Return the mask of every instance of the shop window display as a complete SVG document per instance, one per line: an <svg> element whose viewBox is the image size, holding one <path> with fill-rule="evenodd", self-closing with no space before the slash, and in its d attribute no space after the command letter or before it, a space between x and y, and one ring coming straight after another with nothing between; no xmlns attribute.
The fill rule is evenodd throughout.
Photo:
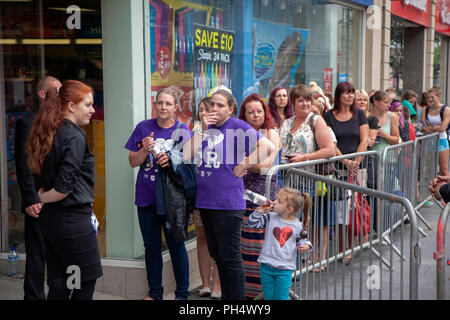
<svg viewBox="0 0 450 320"><path fill-rule="evenodd" d="M25 2L0 2L0 45L2 81L1 88L4 92L4 101L2 101L6 118L6 131L7 169L7 204L7 218L8 224L2 226L2 235L8 234L3 249L7 250L14 242L18 243L18 252L24 252L24 214L20 212L21 199L15 171L14 154L14 131L16 121L40 105L34 90L37 80L47 74L57 78L62 82L68 79L80 80L94 88L95 94L94 104L96 112L92 121L85 129L90 149L94 154L96 175L95 194L96 200L93 206L101 226L99 240L101 244L105 226L104 134L103 125L103 85L102 76L101 15L100 0L91 1L83 0L66 1L44 0L36 0ZM67 8L72 5L80 7L80 26L72 25L70 20L73 13L67 13ZM106 249L101 245L103 255Z"/></svg>
<svg viewBox="0 0 450 320"><path fill-rule="evenodd" d="M178 118L191 126L196 104L202 96L207 95L210 89L221 84L231 88L239 104L244 97L252 93L257 93L267 99L272 89L279 85L289 87L297 84L315 81L330 94L339 81L352 81L357 88L360 83L362 13L359 10L326 1L298 0L208 1L151 0L148 6L150 21L150 29L146 35L151 43L150 47L151 65L150 69L152 99L161 87L172 85L179 87L180 107L177 113ZM196 41L199 30L209 29L205 36L204 41ZM232 40L231 47L222 46L222 35Z"/></svg>

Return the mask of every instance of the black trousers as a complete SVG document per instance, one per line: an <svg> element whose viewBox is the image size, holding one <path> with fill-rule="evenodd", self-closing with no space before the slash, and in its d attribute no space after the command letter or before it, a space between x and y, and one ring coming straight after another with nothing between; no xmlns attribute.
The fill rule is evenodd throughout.
<svg viewBox="0 0 450 320"><path fill-rule="evenodd" d="M44 289L45 277L45 252L44 237L39 222L39 218L34 218L25 213L25 249L26 253L24 289L24 300L45 300L45 293Z"/></svg>
<svg viewBox="0 0 450 320"><path fill-rule="evenodd" d="M244 300L245 292L245 276L240 245L243 216L245 211L228 211L204 209L200 209L201 216L205 231L208 248L210 255L216 262L220 279L223 300Z"/></svg>

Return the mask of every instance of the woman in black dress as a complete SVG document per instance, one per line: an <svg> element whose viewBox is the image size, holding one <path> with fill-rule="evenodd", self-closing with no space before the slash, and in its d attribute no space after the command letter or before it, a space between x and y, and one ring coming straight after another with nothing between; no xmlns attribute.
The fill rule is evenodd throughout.
<svg viewBox="0 0 450 320"><path fill-rule="evenodd" d="M102 270L95 230L91 222L92 206L94 199L94 158L88 147L84 131L80 126L88 125L94 112L92 88L78 81L69 80L64 82L59 91L55 89L48 91L45 101L38 113L32 127L28 144L29 155L28 164L36 179L39 189L38 194L43 205L39 216L39 220L45 239L47 270L49 291L47 299L52 300L92 300L96 281L102 274Z"/></svg>

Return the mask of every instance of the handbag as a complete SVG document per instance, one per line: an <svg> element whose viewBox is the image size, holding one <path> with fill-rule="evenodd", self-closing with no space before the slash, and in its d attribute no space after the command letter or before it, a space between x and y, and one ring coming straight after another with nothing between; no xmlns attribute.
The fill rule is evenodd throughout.
<svg viewBox="0 0 450 320"><path fill-rule="evenodd" d="M355 191L354 196L354 201L352 201L350 206L349 223L349 231L354 235L361 236L365 236L369 233L370 229L370 208L367 199L364 199L361 193ZM358 181L356 181L356 185L359 185Z"/></svg>
<svg viewBox="0 0 450 320"><path fill-rule="evenodd" d="M316 165L316 172L320 175L331 175L335 173L336 169L333 163L331 162L327 162L329 163L325 163ZM318 146L316 141L315 132L315 127L313 121L313 116L310 116L309 121L309 125L313 134L315 147L315 150L318 150Z"/></svg>

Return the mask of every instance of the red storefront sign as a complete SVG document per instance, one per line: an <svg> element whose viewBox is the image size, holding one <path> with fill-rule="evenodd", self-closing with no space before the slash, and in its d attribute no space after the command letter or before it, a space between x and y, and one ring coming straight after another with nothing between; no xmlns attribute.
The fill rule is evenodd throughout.
<svg viewBox="0 0 450 320"><path fill-rule="evenodd" d="M391 12L393 15L401 17L412 22L426 27L430 27L430 16L431 4L430 0L391 0Z"/></svg>
<svg viewBox="0 0 450 320"><path fill-rule="evenodd" d="M333 69L331 68L324 68L323 73L323 89L324 93L328 93L332 94L333 86Z"/></svg>
<svg viewBox="0 0 450 320"><path fill-rule="evenodd" d="M435 31L450 36L450 0L437 0L436 6L435 19Z"/></svg>

